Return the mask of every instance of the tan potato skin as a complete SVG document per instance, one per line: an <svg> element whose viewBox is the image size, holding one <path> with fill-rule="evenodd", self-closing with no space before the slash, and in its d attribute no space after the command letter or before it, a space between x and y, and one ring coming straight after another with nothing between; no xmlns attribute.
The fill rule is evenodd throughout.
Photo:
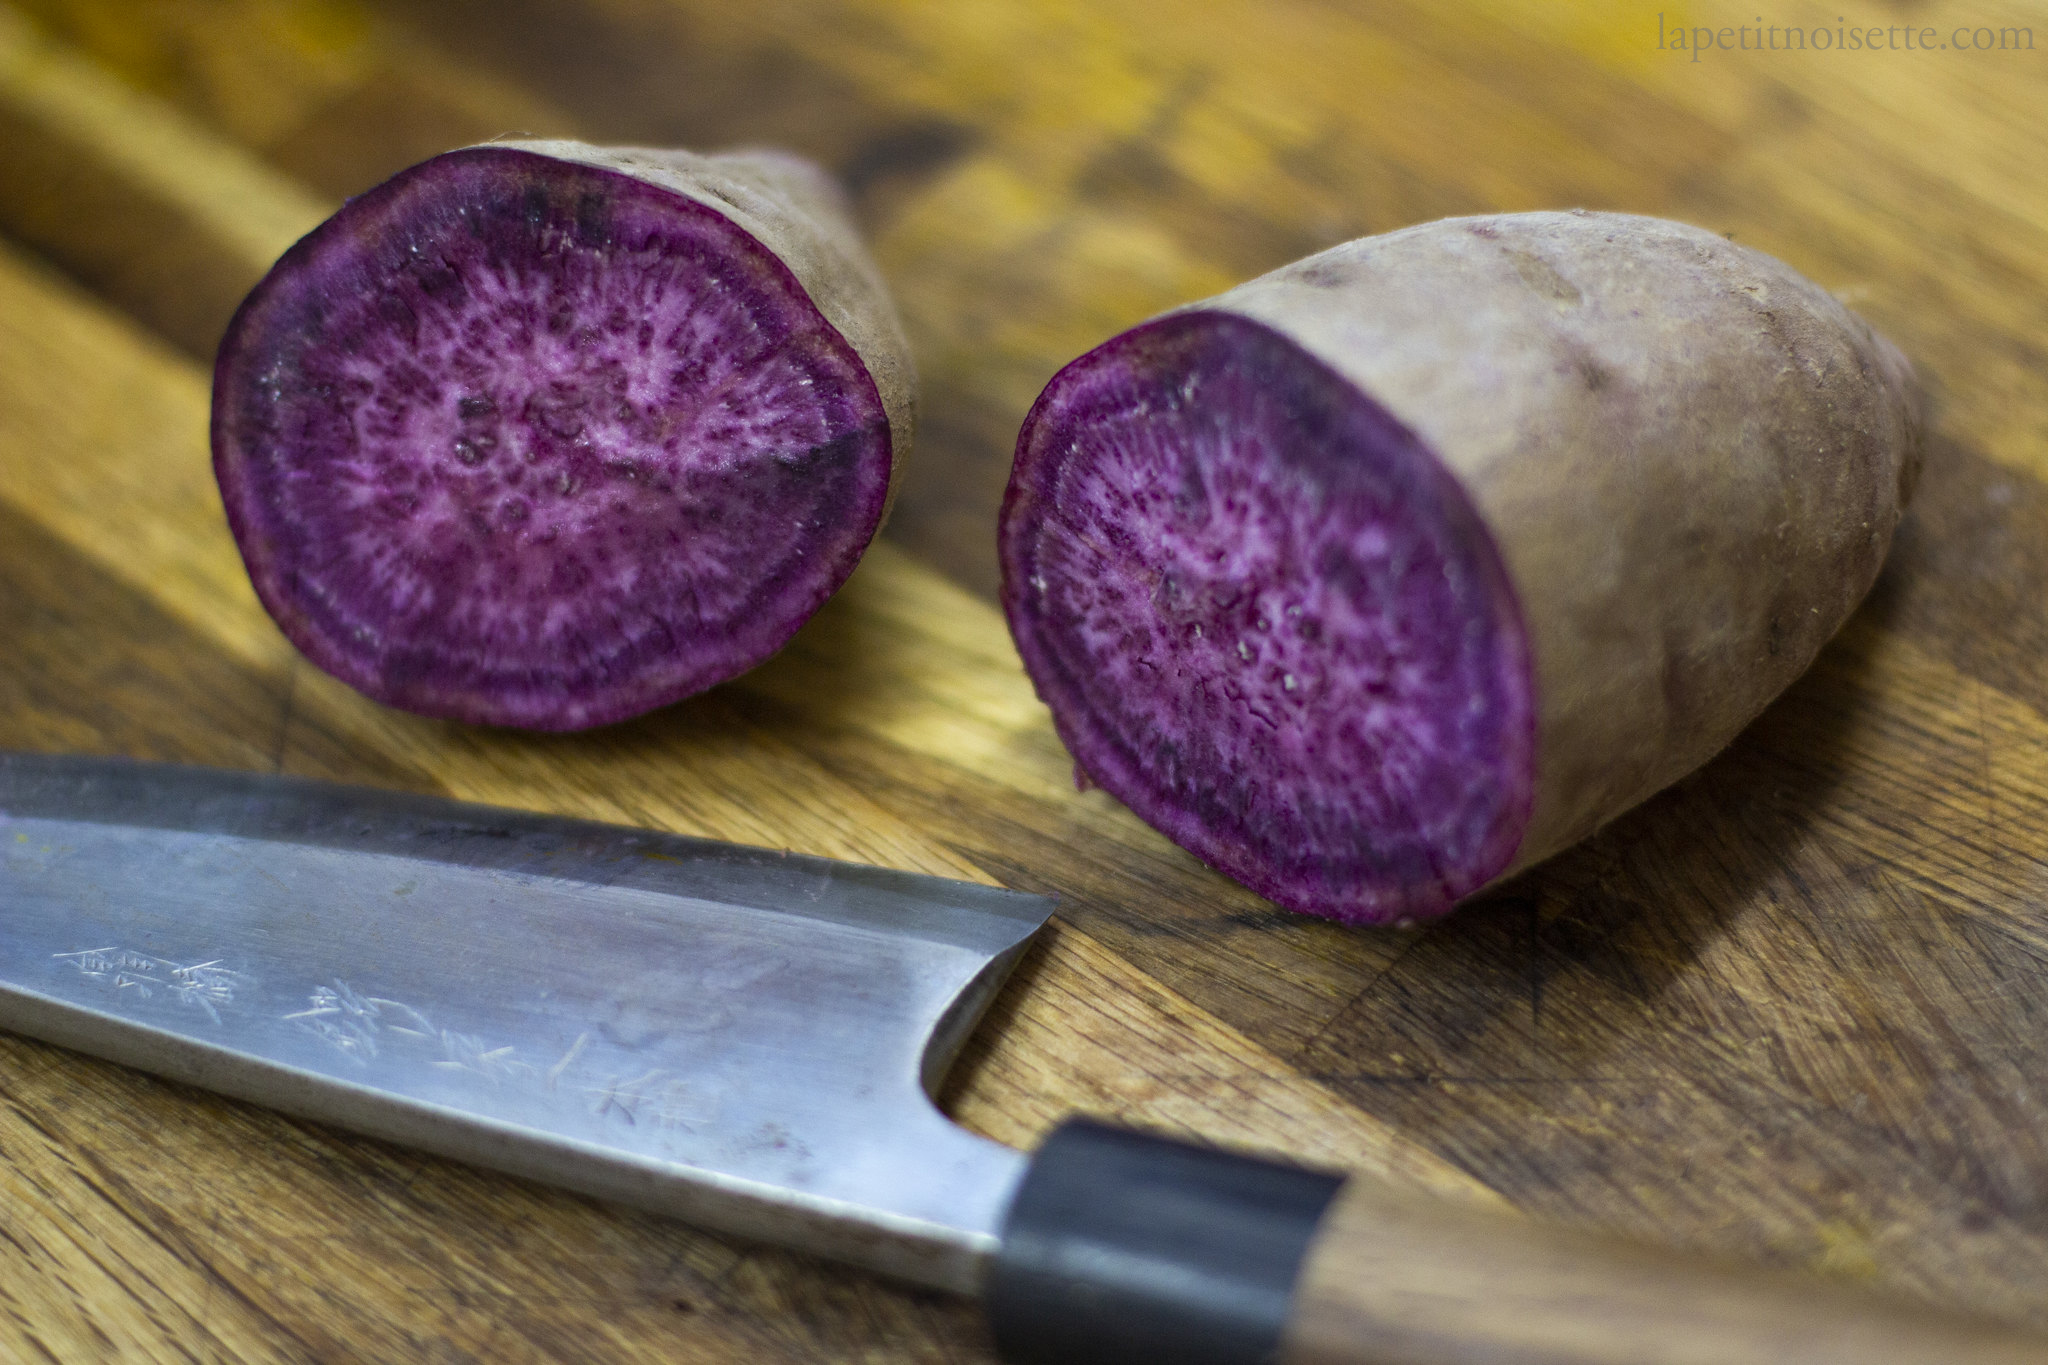
<svg viewBox="0 0 2048 1365"><path fill-rule="evenodd" d="M912 354L881 276L865 249L842 191L826 172L805 159L777 150L744 150L708 155L663 148L604 147L571 140L507 140L486 145L520 150L630 175L673 191L714 210L751 235L784 263L823 315L857 352L876 386L889 421L892 455L888 498L892 504L916 426L917 382Z"/></svg>
<svg viewBox="0 0 2048 1365"><path fill-rule="evenodd" d="M1519 598L1534 658L1538 722L1533 812L1505 877L1559 851L1708 760L1809 665L1873 583L1919 469L1921 427L1911 365L1832 296L1779 261L1695 227L1641 216L1571 211L1450 219L1335 247L1193 307L1237 313L1276 329L1356 384L1428 443L1465 489L1492 532Z"/></svg>

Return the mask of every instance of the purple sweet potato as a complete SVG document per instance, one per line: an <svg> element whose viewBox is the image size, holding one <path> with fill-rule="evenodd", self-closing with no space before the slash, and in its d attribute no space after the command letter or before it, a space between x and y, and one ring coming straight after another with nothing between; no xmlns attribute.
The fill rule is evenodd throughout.
<svg viewBox="0 0 2048 1365"><path fill-rule="evenodd" d="M379 701L434 717L547 730L587 728L641 714L735 676L775 652L848 576L880 524L911 435L915 383L900 327L829 180L809 164L773 152L716 156L533 141L472 147L429 160L355 199L286 254L244 302L223 342L215 375L213 449L228 518L260 598L289 638L316 664Z"/></svg>
<svg viewBox="0 0 2048 1365"><path fill-rule="evenodd" d="M1081 772L1194 854L1282 906L1348 922L1425 918L1572 843L1707 760L1808 665L1873 582L1919 465L1919 423L1910 368L1900 354L1828 294L1777 261L1702 230L1643 217L1573 211L1448 220L1337 247L1118 336L1057 374L1022 429L1000 529L1004 606L1024 662Z"/></svg>

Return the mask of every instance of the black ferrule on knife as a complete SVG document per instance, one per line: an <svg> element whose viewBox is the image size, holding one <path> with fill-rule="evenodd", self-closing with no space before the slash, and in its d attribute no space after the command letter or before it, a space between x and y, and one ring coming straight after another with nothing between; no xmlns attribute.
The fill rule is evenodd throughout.
<svg viewBox="0 0 2048 1365"><path fill-rule="evenodd" d="M1058 1128L1037 1153L1010 1211L986 1293L986 1308L1002 1356L1018 1365L1131 1365L1135 1362L1172 1362L1176 1365L1267 1365L1276 1360L1295 1282L1317 1224L1342 1183L1341 1178L1077 1119Z"/></svg>

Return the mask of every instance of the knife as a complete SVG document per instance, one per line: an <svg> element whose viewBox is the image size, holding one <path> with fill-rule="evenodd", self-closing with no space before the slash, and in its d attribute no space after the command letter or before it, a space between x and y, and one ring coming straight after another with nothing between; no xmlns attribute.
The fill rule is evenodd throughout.
<svg viewBox="0 0 2048 1365"><path fill-rule="evenodd" d="M2004 1327L1882 1301L1827 1283L1691 1261L1404 1191L1077 1119L1060 1126L1031 1157L955 1127L930 1100L953 1057L1053 907L1048 899L967 883L630 829L296 779L100 759L0 754L0 1027L301 1116L957 1293L982 1295L1000 1353L1020 1365L1162 1362L1172 1365L1658 1365L2048 1362L2048 1343Z"/></svg>

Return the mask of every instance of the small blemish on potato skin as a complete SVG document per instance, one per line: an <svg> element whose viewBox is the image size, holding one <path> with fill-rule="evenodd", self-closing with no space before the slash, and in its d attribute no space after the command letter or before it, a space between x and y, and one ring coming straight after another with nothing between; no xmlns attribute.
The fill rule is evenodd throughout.
<svg viewBox="0 0 2048 1365"><path fill-rule="evenodd" d="M1297 282L1316 288L1337 288L1346 283L1351 273L1341 264L1331 261L1316 260L1303 264L1294 274Z"/></svg>
<svg viewBox="0 0 2048 1365"><path fill-rule="evenodd" d="M1584 301L1582 292L1547 262L1533 253L1526 250L1507 248L1506 253L1523 283L1533 292L1566 307L1577 307Z"/></svg>

